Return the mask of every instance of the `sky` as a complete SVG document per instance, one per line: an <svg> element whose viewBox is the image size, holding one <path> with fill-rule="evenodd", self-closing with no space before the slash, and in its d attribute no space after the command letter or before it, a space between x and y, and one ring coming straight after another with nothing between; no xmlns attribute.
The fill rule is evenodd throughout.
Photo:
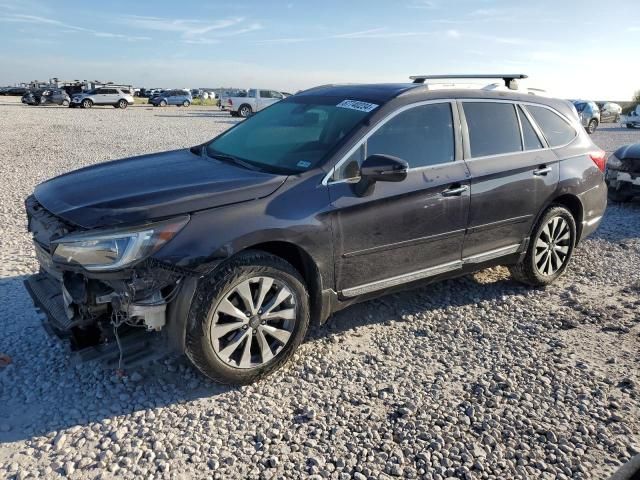
<svg viewBox="0 0 640 480"><path fill-rule="evenodd" d="M637 0L357 0L245 0L197 1L137 0L98 2L74 1L0 0L0 85L50 78L111 81L149 88L254 87L293 91L328 83L403 82L412 74L491 73L528 73L527 86L542 88L559 97L601 100L630 100L634 91L640 89L640 18Z"/></svg>

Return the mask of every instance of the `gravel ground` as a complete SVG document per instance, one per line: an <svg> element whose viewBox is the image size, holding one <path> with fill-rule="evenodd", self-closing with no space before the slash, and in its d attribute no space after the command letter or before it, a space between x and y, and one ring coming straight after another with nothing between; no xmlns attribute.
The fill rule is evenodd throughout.
<svg viewBox="0 0 640 480"><path fill-rule="evenodd" d="M0 222L0 353L9 354L13 363L0 369L0 478L311 478L360 479L374 478L557 479L604 478L640 450L640 378L637 367L640 356L640 202L622 206L610 205L601 229L578 248L566 277L547 289L529 289L512 282L503 267L357 305L337 314L326 327L314 329L288 367L256 385L232 389L211 384L181 359L170 359L129 371L123 379L96 363L73 365L61 344L48 338L21 281L37 268L24 223L23 200L39 181L77 167L119 157L192 145L207 139L235 122L227 114L207 109L94 108L88 111L49 107L23 107L12 99L0 99ZM640 141L640 132L604 125L593 139L610 153L621 144Z"/></svg>

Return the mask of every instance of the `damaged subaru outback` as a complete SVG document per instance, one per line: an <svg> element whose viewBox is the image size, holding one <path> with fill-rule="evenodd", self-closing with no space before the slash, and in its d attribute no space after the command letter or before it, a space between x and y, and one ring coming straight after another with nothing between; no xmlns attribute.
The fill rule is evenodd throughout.
<svg viewBox="0 0 640 480"><path fill-rule="evenodd" d="M351 304L404 288L461 275L496 265L507 265L515 279L530 285L547 285L565 272L576 245L598 227L606 206L605 154L591 142L568 102L511 91L514 77L504 77L506 88L432 88L423 75L410 83L365 85L330 85L310 89L277 103L238 124L208 142L195 147L102 163L73 171L40 184L26 200L26 210L40 270L25 282L33 300L46 314L45 328L69 341L78 352L119 344L127 338L159 337L165 350L183 353L207 376L222 383L246 385L282 366L302 342L310 324L321 324L333 313Z"/></svg>

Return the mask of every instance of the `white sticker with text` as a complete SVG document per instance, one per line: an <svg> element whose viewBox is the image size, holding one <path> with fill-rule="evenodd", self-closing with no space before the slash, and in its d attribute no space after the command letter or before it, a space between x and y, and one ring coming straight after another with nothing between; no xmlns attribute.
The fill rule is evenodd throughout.
<svg viewBox="0 0 640 480"><path fill-rule="evenodd" d="M370 112L379 106L376 104L361 101L353 100L344 100L338 104L337 103L337 107L351 109L360 111L365 112Z"/></svg>

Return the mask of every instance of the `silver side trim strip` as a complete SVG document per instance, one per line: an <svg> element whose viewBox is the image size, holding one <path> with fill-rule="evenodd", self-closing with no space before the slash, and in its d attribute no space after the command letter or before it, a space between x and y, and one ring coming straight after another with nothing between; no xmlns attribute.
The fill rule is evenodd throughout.
<svg viewBox="0 0 640 480"><path fill-rule="evenodd" d="M597 216L587 221L583 221L583 226L591 226L595 224L601 220L602 218L602 216Z"/></svg>
<svg viewBox="0 0 640 480"><path fill-rule="evenodd" d="M387 288L404 284L452 271L461 269L464 264L471 264L480 263L504 256L520 252L522 244L514 244L467 257L463 258L462 261L455 261L388 278L349 288L340 291L344 297L355 297Z"/></svg>
<svg viewBox="0 0 640 480"><path fill-rule="evenodd" d="M474 263L480 263L497 258L511 254L516 253L520 250L521 244L514 244L516 245L511 245L492 250L463 258L463 264Z"/></svg>
<svg viewBox="0 0 640 480"><path fill-rule="evenodd" d="M368 293L387 288L407 283L426 278L450 271L461 269L462 265L462 261L455 261L440 265L393 277L386 279L376 281L343 290L342 295L346 297L356 297Z"/></svg>

